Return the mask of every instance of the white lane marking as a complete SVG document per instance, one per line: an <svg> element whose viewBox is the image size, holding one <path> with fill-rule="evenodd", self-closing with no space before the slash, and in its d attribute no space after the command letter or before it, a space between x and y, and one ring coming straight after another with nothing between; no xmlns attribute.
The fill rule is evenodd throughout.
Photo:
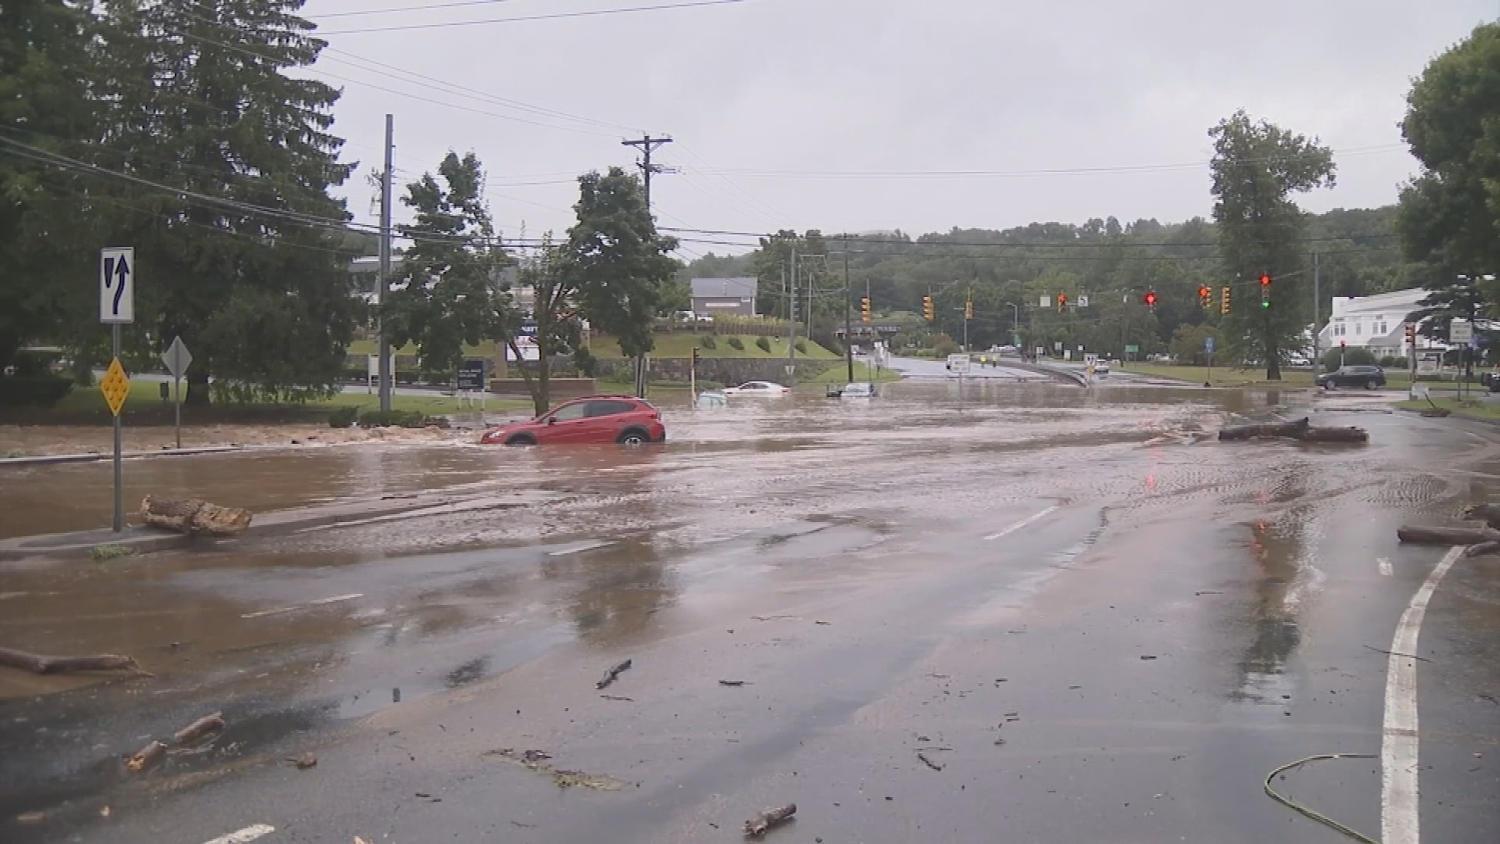
<svg viewBox="0 0 1500 844"><path fill-rule="evenodd" d="M251 619L293 612L307 607L324 605L362 598L364 593L351 593L349 594L335 596L314 600L301 605L296 605L252 612L240 615L242 619Z"/></svg>
<svg viewBox="0 0 1500 844"><path fill-rule="evenodd" d="M548 552L549 557L565 556L580 553L605 547L615 544L615 541L606 541L602 540L584 542L557 550Z"/></svg>
<svg viewBox="0 0 1500 844"><path fill-rule="evenodd" d="M204 844L247 844L275 831L274 827L264 824L255 824L213 839Z"/></svg>
<svg viewBox="0 0 1500 844"><path fill-rule="evenodd" d="M1393 575L1393 570L1391 562L1387 557L1380 557L1377 560L1379 574L1388 577Z"/></svg>
<svg viewBox="0 0 1500 844"><path fill-rule="evenodd" d="M1001 538L1025 527L1059 509L1059 505L1052 505L1041 511L1001 530L983 537L984 540L989 541Z"/></svg>
<svg viewBox="0 0 1500 844"><path fill-rule="evenodd" d="M1419 844L1419 756L1416 660L1399 654L1416 654L1420 630L1428 603L1438 583L1464 551L1464 546L1455 546L1440 560L1414 595L1399 620L1390 650L1385 694L1382 748L1382 843L1387 844Z"/></svg>

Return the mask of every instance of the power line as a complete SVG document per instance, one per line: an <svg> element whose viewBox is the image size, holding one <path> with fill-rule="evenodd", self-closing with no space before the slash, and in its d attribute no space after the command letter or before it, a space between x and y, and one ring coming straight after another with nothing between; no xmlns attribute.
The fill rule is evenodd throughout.
<svg viewBox="0 0 1500 844"><path fill-rule="evenodd" d="M940 170L804 170L745 168L733 168L696 171L704 175L735 175L752 178L860 179L865 178L893 179L916 178L1017 178L1062 175L1090 175L1116 173L1147 173L1201 168L1213 164L1211 159L1189 162L1088 167L1044 168L1028 170L968 169ZM1353 147L1332 151L1342 155L1360 155L1407 149L1404 144L1382 144L1363 147ZM1309 156L1316 153L1294 153L1283 156L1226 160L1231 164L1269 163Z"/></svg>
<svg viewBox="0 0 1500 844"><path fill-rule="evenodd" d="M436 3L378 9L368 9L333 12L308 16L314 18L334 18L367 15L373 15L412 11L420 11L483 5L490 5L509 2L512 0L457 0L453 2Z"/></svg>
<svg viewBox="0 0 1500 844"><path fill-rule="evenodd" d="M534 15L460 21L397 25L326 31L320 32L320 36L432 29L503 23L511 23L662 11L699 7L738 4L748 0L690 0L692 1L650 6L619 7L615 8L539 14Z"/></svg>
<svg viewBox="0 0 1500 844"><path fill-rule="evenodd" d="M1179 260L1204 261L1213 260L1215 256L1207 255L1184 256L1154 255L1086 256L1072 255L1048 255L1026 254L1006 257L1022 261L1067 262L1157 262L1174 259ZM679 241L698 244L738 247L748 250L760 249L759 242L734 241L699 237L679 236ZM1374 252L1397 251L1397 247L1385 246L1368 248L1319 251L1319 255L1358 254L1368 254ZM910 241L888 241L891 246L955 246L950 243ZM950 257L971 258L975 256L962 253L928 253L934 257ZM848 250L855 254L888 255L892 252L867 250ZM661 228L665 231L676 231L667 227ZM1003 247L1009 244L989 244ZM850 242L860 242L851 237Z"/></svg>

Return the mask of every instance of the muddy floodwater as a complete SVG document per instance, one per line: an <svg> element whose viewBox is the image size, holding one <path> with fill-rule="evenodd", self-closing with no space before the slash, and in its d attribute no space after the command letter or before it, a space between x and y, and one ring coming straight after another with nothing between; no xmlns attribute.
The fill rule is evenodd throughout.
<svg viewBox="0 0 1500 844"><path fill-rule="evenodd" d="M125 498L190 495L267 514L365 502L346 514L104 561L36 556L0 561L0 645L47 653L128 653L152 675L42 677L0 669L0 838L8 841L204 841L257 823L279 830L263 840L730 841L753 811L795 800L801 808L785 840L1324 841L1327 830L1266 800L1256 780L1277 763L1328 750L1379 748L1384 657L1396 617L1437 555L1393 542L1397 522L1453 518L1464 504L1489 498L1500 474L1500 443L1485 429L1390 413L1380 399L1302 393L935 380L891 383L877 399L735 399L722 411L665 408L668 443L653 447L483 448L472 431L414 444L369 442L128 461ZM1426 745L1450 841L1495 841L1499 712L1460 705L1495 690L1496 669L1466 662L1436 699L1446 736ZM109 520L107 463L0 469L0 538L98 528ZM1474 650L1500 638L1492 561L1453 574L1457 592L1434 601L1431 641ZM1372 442L1355 448L1214 441L1226 421L1306 415L1318 424L1367 426ZM1307 795L1378 832L1379 774L1368 766L1301 780ZM216 710L229 722L222 736L140 775L126 772L120 758ZM629 657L633 666L597 690L603 671ZM319 764L301 771L284 760L312 752Z"/></svg>

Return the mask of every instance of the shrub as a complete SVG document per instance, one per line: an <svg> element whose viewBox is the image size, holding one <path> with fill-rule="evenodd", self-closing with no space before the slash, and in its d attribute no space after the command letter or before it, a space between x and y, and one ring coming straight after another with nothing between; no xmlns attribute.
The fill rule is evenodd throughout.
<svg viewBox="0 0 1500 844"><path fill-rule="evenodd" d="M707 390L722 390L725 385L720 382L708 379L697 379L697 386L700 391Z"/></svg>
<svg viewBox="0 0 1500 844"><path fill-rule="evenodd" d="M370 411L359 416L361 427L392 427L415 428L425 427L430 421L428 417L419 411L407 410L393 410L391 411Z"/></svg>
<svg viewBox="0 0 1500 844"><path fill-rule="evenodd" d="M329 415L329 426L332 428L348 428L353 426L358 416L358 408L351 406L337 408Z"/></svg>
<svg viewBox="0 0 1500 844"><path fill-rule="evenodd" d="M50 407L63 398L73 387L72 381L68 378L49 375L29 375L23 376L0 377L0 405L12 406L21 405L30 405Z"/></svg>
<svg viewBox="0 0 1500 844"><path fill-rule="evenodd" d="M1342 350L1336 347L1325 352L1323 359L1323 366L1326 372L1336 371L1340 366L1341 356L1344 365L1374 365L1377 361L1373 354L1366 348L1356 347Z"/></svg>
<svg viewBox="0 0 1500 844"><path fill-rule="evenodd" d="M935 342L933 351L937 357L942 358L958 352L958 345L950 338L945 336L940 338Z"/></svg>
<svg viewBox="0 0 1500 844"><path fill-rule="evenodd" d="M797 340L794 344L796 351L802 353L806 353L807 349L805 341L801 340Z"/></svg>
<svg viewBox="0 0 1500 844"><path fill-rule="evenodd" d="M764 336L760 336L755 340L755 344L758 348L767 353L771 352L771 347L769 339Z"/></svg>
<svg viewBox="0 0 1500 844"><path fill-rule="evenodd" d="M90 558L98 563L133 554L133 550L128 547L116 544L103 544L94 546L90 550Z"/></svg>
<svg viewBox="0 0 1500 844"><path fill-rule="evenodd" d="M1380 359L1379 365L1387 369L1402 369L1407 367L1408 362L1406 358L1394 356L1385 356Z"/></svg>
<svg viewBox="0 0 1500 844"><path fill-rule="evenodd" d="M744 346L743 341L737 336L730 336L727 341L728 345L733 349L739 351L744 351Z"/></svg>
<svg viewBox="0 0 1500 844"><path fill-rule="evenodd" d="M699 338L698 345L701 347L707 349L717 349L717 341L713 335L705 335Z"/></svg>
<svg viewBox="0 0 1500 844"><path fill-rule="evenodd" d="M599 364L597 359L588 348L580 347L572 352L572 361L579 374L585 377L597 377Z"/></svg>

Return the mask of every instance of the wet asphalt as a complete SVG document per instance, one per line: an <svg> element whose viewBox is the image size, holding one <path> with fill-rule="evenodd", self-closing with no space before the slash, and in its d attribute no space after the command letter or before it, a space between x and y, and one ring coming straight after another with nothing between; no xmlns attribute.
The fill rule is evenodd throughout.
<svg viewBox="0 0 1500 844"><path fill-rule="evenodd" d="M1389 413L1365 396L1015 382L918 378L891 385L873 402L800 396L697 413L668 407L665 447L509 450L471 445L361 445L139 461L126 475L135 492L188 493L263 510L445 489L463 502L99 562L34 558L0 563L0 644L52 653L131 653L154 677L35 677L0 668L0 840L200 843L259 823L276 828L259 841L732 841L756 810L795 801L797 817L767 841L1342 841L1346 838L1268 799L1261 782L1273 768L1316 753L1380 754L1386 663L1396 621L1444 549L1397 545L1393 528L1402 521L1441 521L1500 492L1500 433L1483 425ZM1461 559L1434 595L1420 639L1421 823L1429 842L1493 842L1500 827L1500 558ZM84 465L15 471L0 479L1 533L94 528L107 467ZM1381 827L1379 758L1314 761L1272 783L1291 798L1377 838ZM1305 413L1319 424L1360 424L1372 433L1368 447L1308 447L1293 443L1218 443L1203 436L1229 420ZM147 774L127 774L120 758L214 710L229 726L213 743L174 752ZM633 664L604 690L594 688L606 669L628 658ZM309 752L319 763L302 771L286 760ZM551 756L529 766L516 761L529 749Z"/></svg>

